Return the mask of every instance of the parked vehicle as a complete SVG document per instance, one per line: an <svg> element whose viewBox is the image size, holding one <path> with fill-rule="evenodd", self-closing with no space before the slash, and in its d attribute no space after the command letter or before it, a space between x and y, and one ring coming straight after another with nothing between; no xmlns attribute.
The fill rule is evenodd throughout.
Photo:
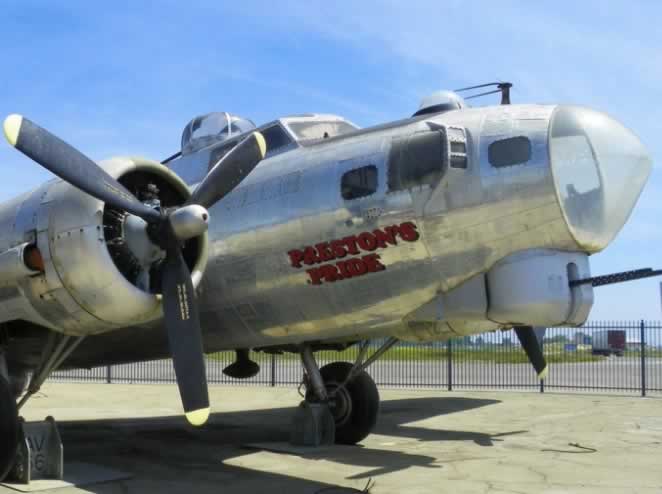
<svg viewBox="0 0 662 494"><path fill-rule="evenodd" d="M604 330L593 333L592 342L592 353L595 355L604 355L606 356L614 354L618 356L623 356L626 348L626 334L625 330Z"/></svg>

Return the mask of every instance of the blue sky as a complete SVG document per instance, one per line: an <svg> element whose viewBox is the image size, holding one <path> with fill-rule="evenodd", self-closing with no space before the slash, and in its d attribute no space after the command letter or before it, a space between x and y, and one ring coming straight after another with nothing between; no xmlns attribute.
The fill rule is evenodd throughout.
<svg viewBox="0 0 662 494"><path fill-rule="evenodd" d="M612 245L592 259L592 270L597 274L648 266L662 267L661 201L662 189L660 103L662 99L662 3L654 1L467 2L463 1L377 2L371 1L239 2L123 1L107 2L6 0L0 13L0 50L3 70L0 79L0 115L16 112L30 116L95 159L124 154L139 154L159 159L177 150L182 127L195 115L216 110L233 112L253 119L258 124L285 114L311 111L338 113L364 127L412 114L422 96L439 89L459 87L498 79L514 81L513 102L578 103L608 112L634 130L649 148L656 168L627 226ZM662 319L659 281L649 280L598 289L591 319ZM5 145L0 145L0 165L6 171L0 184L0 202L49 179L49 174Z"/></svg>

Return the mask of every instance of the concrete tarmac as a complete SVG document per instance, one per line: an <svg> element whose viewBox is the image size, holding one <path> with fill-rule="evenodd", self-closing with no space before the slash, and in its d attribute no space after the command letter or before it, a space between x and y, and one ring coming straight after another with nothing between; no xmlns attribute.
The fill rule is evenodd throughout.
<svg viewBox="0 0 662 494"><path fill-rule="evenodd" d="M57 494L84 493L250 493L327 494L361 491L370 478L374 481L371 493L583 493L662 493L662 399L600 395L382 390L382 412L376 431L358 447L336 446L301 455L246 448L247 443L275 443L287 441L291 416L300 399L293 389L211 386L212 417L203 429L192 429L182 417L177 388L171 385L68 384L50 383L23 408L26 420L40 420L52 414L59 422L67 462L87 462L132 473L133 479L57 490ZM16 492L0 486L0 493ZM334 489L334 485L357 490Z"/></svg>

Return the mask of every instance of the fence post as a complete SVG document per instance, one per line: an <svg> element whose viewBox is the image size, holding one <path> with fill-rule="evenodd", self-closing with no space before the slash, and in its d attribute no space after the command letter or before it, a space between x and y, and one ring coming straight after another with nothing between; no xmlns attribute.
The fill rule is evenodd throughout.
<svg viewBox="0 0 662 494"><path fill-rule="evenodd" d="M271 353L271 387L275 387L276 385L276 355L275 353Z"/></svg>
<svg viewBox="0 0 662 494"><path fill-rule="evenodd" d="M640 343L641 365L641 393L644 398L646 395L646 356L645 333L645 325L644 320L641 320L640 325Z"/></svg>
<svg viewBox="0 0 662 494"><path fill-rule="evenodd" d="M544 345L545 337L543 332L543 336L544 337L540 338L540 351L541 351L544 356L545 354L545 349ZM545 381L544 379L540 379L540 392L543 393L545 392ZM538 336L536 333L536 338L537 340Z"/></svg>
<svg viewBox="0 0 662 494"><path fill-rule="evenodd" d="M453 387L452 388L453 378L453 365L452 358L453 354L452 349L452 340L448 338L447 343L447 371L448 387L448 391L452 391Z"/></svg>
<svg viewBox="0 0 662 494"><path fill-rule="evenodd" d="M112 372L112 367L111 365L107 365L106 368L106 382L107 384L111 384L112 380L112 375L111 370Z"/></svg>

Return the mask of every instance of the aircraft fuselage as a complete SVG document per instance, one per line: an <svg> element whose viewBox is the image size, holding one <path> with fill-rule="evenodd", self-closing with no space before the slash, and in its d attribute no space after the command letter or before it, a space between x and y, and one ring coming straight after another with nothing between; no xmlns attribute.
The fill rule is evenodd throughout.
<svg viewBox="0 0 662 494"><path fill-rule="evenodd" d="M287 345L307 341L349 341L387 335L418 341L436 340L519 324L582 324L593 302L590 286L570 290L569 279L590 276L587 256L604 248L626 220L651 168L642 156L624 156L630 179L629 192L611 178L608 144L591 130L583 112L572 107L514 105L460 110L423 116L331 138L291 144L286 150L269 154L235 190L210 209L206 273L199 286L202 327L207 351ZM119 298L123 284L102 274L113 270L107 254L88 253L103 248L102 204L57 180L1 208L0 221L13 232L0 239L5 249L31 236L49 245L53 287L41 293L36 279L16 284L23 297L16 310L29 321L71 334L112 332L105 341L119 341L127 335L150 334L159 325L156 301L145 302L136 314L137 327L122 322L117 304L126 303L127 314L143 295ZM206 175L218 144L169 162L167 167L192 188ZM637 139L609 119L615 126L609 138ZM104 165L111 171L119 168L112 160ZM92 240L84 238L88 230L98 232ZM571 164L567 156L570 152L580 156Z"/></svg>

